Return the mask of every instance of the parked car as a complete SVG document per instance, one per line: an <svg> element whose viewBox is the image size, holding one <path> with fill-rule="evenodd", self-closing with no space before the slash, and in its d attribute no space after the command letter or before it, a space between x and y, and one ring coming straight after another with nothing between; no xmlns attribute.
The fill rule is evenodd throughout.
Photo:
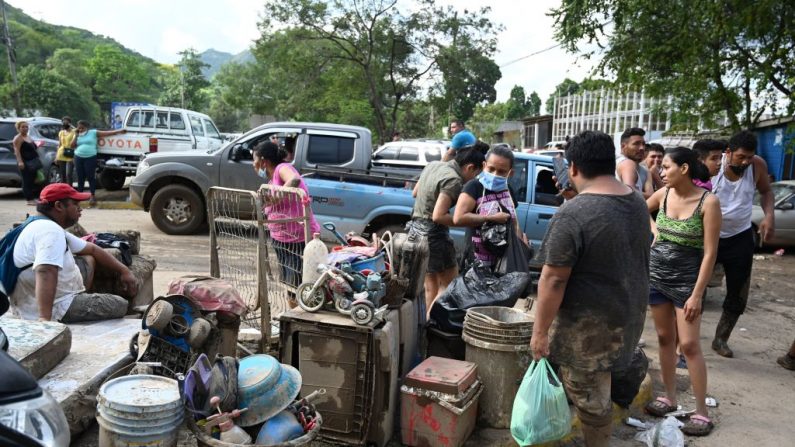
<svg viewBox="0 0 795 447"><path fill-rule="evenodd" d="M265 124L248 132L233 142L216 151L162 152L149 154L141 160L135 177L130 185L131 200L149 210L153 221L160 230L168 234L186 234L195 232L205 221L205 195L211 186L221 186L240 189L256 190L262 181L253 171L252 150L258 143L276 136L289 148L294 150L294 167L304 173L311 169L325 171L334 168L358 175L368 175L372 151L372 136L369 130L362 127L320 123L279 122Z"/></svg>
<svg viewBox="0 0 795 447"><path fill-rule="evenodd" d="M131 106L127 111L123 126L128 132L124 134L98 138L98 159L99 179L102 186L109 190L117 190L123 187L126 177L134 175L139 161L143 154L153 152L171 152L189 150L205 151L218 149L225 143L211 118L204 114L184 109L154 106Z"/></svg>
<svg viewBox="0 0 795 447"><path fill-rule="evenodd" d="M429 162L440 160L450 144L450 141L442 140L420 140L407 140L391 142L386 143L377 149L372 157L372 165L407 169L422 170Z"/></svg>
<svg viewBox="0 0 795 447"><path fill-rule="evenodd" d="M411 192L411 182L414 177L369 169L372 152L370 131L362 127L320 123L269 123L252 130L230 145L209 153L190 152L149 154L140 162L137 174L130 186L131 200L148 211L155 225L166 234L188 234L197 231L206 221L206 194L210 187L215 186L255 191L263 182L253 170L251 150L257 143L274 135L284 139L287 145L295 148L294 166L302 173L312 199L312 208L318 222L333 222L341 233L379 233L386 230L401 231L410 218L414 201ZM521 228L530 240L538 244L543 237L549 222L562 200L553 181L552 158L526 154L517 154L510 183L519 204L517 208ZM451 233L459 249L465 245L464 231L457 229Z"/></svg>
<svg viewBox="0 0 795 447"><path fill-rule="evenodd" d="M795 246L795 180L786 180L770 184L774 195L774 208L775 230L772 240L762 243L758 233L758 228L760 223L764 217L763 211L760 205L760 199L757 192L754 201L754 205L752 213L752 224L754 231L756 246L764 245L773 247L788 246Z"/></svg>
<svg viewBox="0 0 795 447"><path fill-rule="evenodd" d="M39 154L48 183L60 181L60 176L57 167L53 162L58 148L58 133L62 128L61 120L44 117L34 117L30 118L0 118L0 187L20 187L22 183L12 142L17 133L15 125L18 121L26 121L30 124L29 135L37 146Z"/></svg>

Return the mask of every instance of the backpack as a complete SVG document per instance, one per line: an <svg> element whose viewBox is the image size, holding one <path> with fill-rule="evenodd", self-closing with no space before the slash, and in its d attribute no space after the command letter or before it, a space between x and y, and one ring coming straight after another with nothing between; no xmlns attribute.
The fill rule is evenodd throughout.
<svg viewBox="0 0 795 447"><path fill-rule="evenodd" d="M0 241L0 281L8 296L12 293L16 285L20 273L24 270L32 266L32 264L22 267L16 267L13 258L15 244L19 236L27 225L35 220L46 219L44 216L31 216L18 226L10 230ZM7 303L5 309L3 309L4 303L0 303L0 314L4 313L7 309Z"/></svg>

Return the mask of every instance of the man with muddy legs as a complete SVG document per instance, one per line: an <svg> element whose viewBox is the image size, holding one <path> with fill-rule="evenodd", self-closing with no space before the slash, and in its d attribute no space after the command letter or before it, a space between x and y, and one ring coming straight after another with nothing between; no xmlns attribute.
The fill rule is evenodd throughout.
<svg viewBox="0 0 795 447"><path fill-rule="evenodd" d="M728 340L740 316L745 310L748 298L755 242L751 220L754 194L757 190L760 195L760 202L765 216L757 230L761 241L769 240L774 234L774 210L773 195L767 173L767 163L760 157L755 155L757 146L756 136L748 131L742 131L731 137L728 148L724 153L719 173L712 178L713 192L719 199L723 218L716 262L723 265L726 279L726 294L721 315L711 348L723 357L733 357L733 352L728 345Z"/></svg>
<svg viewBox="0 0 795 447"><path fill-rule="evenodd" d="M577 195L560 207L550 223L539 253L543 266L539 284L531 346L535 360L547 356L561 367L561 379L583 425L586 446L608 446L612 428L611 371L625 369L629 364L642 332L648 300L651 233L648 209L641 195L615 178L616 163L612 138L604 133L587 131L570 139L565 155L569 163L568 173Z"/></svg>

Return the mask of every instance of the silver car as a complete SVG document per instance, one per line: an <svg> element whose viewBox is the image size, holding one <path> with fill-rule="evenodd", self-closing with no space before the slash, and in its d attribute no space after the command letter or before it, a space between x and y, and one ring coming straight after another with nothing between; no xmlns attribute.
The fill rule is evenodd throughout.
<svg viewBox="0 0 795 447"><path fill-rule="evenodd" d="M772 240L764 242L765 246L775 247L788 246L795 246L795 180L786 180L770 184L774 195L774 207L775 233ZM757 231L758 227L764 216L760 203L759 195L757 194L754 200L754 205L752 213L752 223L754 230L754 234L756 245L760 246L759 236Z"/></svg>
<svg viewBox="0 0 795 447"><path fill-rule="evenodd" d="M61 120L43 117L36 117L32 118L0 118L0 187L21 187L21 179L12 142L17 133L15 123L23 119L30 124L29 135L36 144L48 183L61 181L57 167L53 162L59 145L58 133L62 128Z"/></svg>

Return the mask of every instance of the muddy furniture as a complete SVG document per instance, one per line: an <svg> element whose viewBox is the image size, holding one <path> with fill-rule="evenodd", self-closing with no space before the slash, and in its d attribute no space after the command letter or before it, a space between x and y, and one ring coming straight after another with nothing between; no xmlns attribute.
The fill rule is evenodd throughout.
<svg viewBox="0 0 795 447"><path fill-rule="evenodd" d="M397 383L400 353L399 321L399 310L389 310L384 323L373 322L364 326L355 323L348 316L328 312L310 313L297 308L284 313L280 318L281 362L292 365L300 371L303 379L301 395L307 395L321 388L326 388L326 394L318 398L315 404L324 420L320 436L325 440L346 445L371 445L384 446L392 438L397 404Z"/></svg>
<svg viewBox="0 0 795 447"><path fill-rule="evenodd" d="M0 323L9 341L9 354L31 373L38 380L51 370L69 354L72 344L72 334L68 326L57 322L43 322L17 319L10 316L0 317Z"/></svg>

